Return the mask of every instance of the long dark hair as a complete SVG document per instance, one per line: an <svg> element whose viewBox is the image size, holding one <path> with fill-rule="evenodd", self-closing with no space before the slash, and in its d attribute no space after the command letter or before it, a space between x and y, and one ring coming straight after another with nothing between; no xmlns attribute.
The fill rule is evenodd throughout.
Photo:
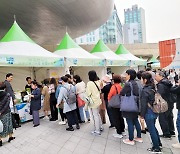
<svg viewBox="0 0 180 154"><path fill-rule="evenodd" d="M149 85L151 85L154 89L155 87L154 79L153 79L151 74L149 72L145 72L143 73L142 74L142 79L145 80L146 78L147 82L144 84Z"/></svg>
<svg viewBox="0 0 180 154"><path fill-rule="evenodd" d="M55 89L57 87L57 83L55 78L51 78L50 80L50 84L54 84Z"/></svg>
<svg viewBox="0 0 180 154"><path fill-rule="evenodd" d="M92 81L97 81L98 79L97 73L93 70L88 72L89 80Z"/></svg>
<svg viewBox="0 0 180 154"><path fill-rule="evenodd" d="M125 72L129 75L130 75L130 80L134 80L136 77L136 71L133 69L129 69Z"/></svg>

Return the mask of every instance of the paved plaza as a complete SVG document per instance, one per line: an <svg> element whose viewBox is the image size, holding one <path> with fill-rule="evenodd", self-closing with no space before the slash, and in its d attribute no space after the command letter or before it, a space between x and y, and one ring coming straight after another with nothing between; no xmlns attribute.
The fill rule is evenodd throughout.
<svg viewBox="0 0 180 154"><path fill-rule="evenodd" d="M6 142L8 139L4 139L5 143L0 149L0 154L58 154L72 154L70 153L77 154L104 154L102 153L109 154L148 154L147 148L151 147L151 144L149 134L143 135L143 139L144 143L138 143L134 146L126 145L122 142L122 139L113 138L112 134L116 132L114 128L109 129L109 123L104 125L104 131L101 136L94 136L90 133L93 128L93 122L89 123L81 124L81 129L73 132L68 132L65 130L66 126L57 124L60 121L52 122L42 119L41 119L41 126L34 128L32 122L29 122L22 124L22 127L15 130L16 139L10 143ZM172 148L171 144L176 142L178 138L174 137L172 140L162 139L163 147L163 154L180 154L180 149L176 149Z"/></svg>

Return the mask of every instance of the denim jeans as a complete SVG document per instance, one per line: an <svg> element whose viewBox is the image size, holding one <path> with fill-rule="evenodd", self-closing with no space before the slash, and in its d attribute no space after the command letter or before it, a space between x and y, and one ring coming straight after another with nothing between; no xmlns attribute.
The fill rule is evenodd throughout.
<svg viewBox="0 0 180 154"><path fill-rule="evenodd" d="M84 112L84 106L80 107L79 106L79 111L81 119L81 121L85 121ZM85 112L87 120L88 119L90 119L90 115L88 110L86 111Z"/></svg>
<svg viewBox="0 0 180 154"><path fill-rule="evenodd" d="M178 133L178 138L180 144L180 110L178 110L178 112L176 124Z"/></svg>
<svg viewBox="0 0 180 154"><path fill-rule="evenodd" d="M133 141L134 137L134 126L135 126L137 133L137 137L140 138L141 138L141 128L139 123L138 118L130 119L131 118L126 118L126 119L128 126L129 140L132 141Z"/></svg>
<svg viewBox="0 0 180 154"><path fill-rule="evenodd" d="M150 134L153 145L153 148L156 149L160 149L159 146L161 143L160 139L159 134L155 126L156 121L157 117L157 114L156 114L152 112L147 112L145 116L145 121L148 128L148 130ZM150 110L149 108L148 110Z"/></svg>

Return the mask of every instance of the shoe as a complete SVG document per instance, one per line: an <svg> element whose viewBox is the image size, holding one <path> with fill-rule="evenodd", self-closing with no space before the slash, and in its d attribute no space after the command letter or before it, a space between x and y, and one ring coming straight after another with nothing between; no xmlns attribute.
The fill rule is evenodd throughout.
<svg viewBox="0 0 180 154"><path fill-rule="evenodd" d="M49 120L49 118L50 117L46 116L42 119L47 120Z"/></svg>
<svg viewBox="0 0 180 154"><path fill-rule="evenodd" d="M161 149L158 149L151 148L147 149L150 153L159 154L163 153L162 152Z"/></svg>
<svg viewBox="0 0 180 154"><path fill-rule="evenodd" d="M10 141L15 139L15 137L10 137L8 140L8 142L12 142Z"/></svg>
<svg viewBox="0 0 180 154"><path fill-rule="evenodd" d="M70 128L66 128L66 131L74 131L74 128L72 127L68 127Z"/></svg>
<svg viewBox="0 0 180 154"><path fill-rule="evenodd" d="M76 129L80 129L79 123L77 126L76 124Z"/></svg>
<svg viewBox="0 0 180 154"><path fill-rule="evenodd" d="M180 149L180 143L175 143L177 144L172 144L173 149L174 148L176 148Z"/></svg>
<svg viewBox="0 0 180 154"><path fill-rule="evenodd" d="M101 135L100 131L92 131L91 134L96 135Z"/></svg>
<svg viewBox="0 0 180 154"><path fill-rule="evenodd" d="M50 121L56 121L56 119L51 118Z"/></svg>
<svg viewBox="0 0 180 154"><path fill-rule="evenodd" d="M149 132L147 127L146 129L145 127L146 132Z"/></svg>
<svg viewBox="0 0 180 154"><path fill-rule="evenodd" d="M122 139L123 137L123 135L121 134L113 134L113 137Z"/></svg>
<svg viewBox="0 0 180 154"><path fill-rule="evenodd" d="M66 125L66 121L61 121L60 120L59 125Z"/></svg>
<svg viewBox="0 0 180 154"><path fill-rule="evenodd" d="M104 128L102 126L100 129L100 132L103 132L104 130Z"/></svg>
<svg viewBox="0 0 180 154"><path fill-rule="evenodd" d="M38 127L40 125L38 124L36 125L32 126L34 127Z"/></svg>
<svg viewBox="0 0 180 154"><path fill-rule="evenodd" d="M176 136L175 132L171 132L170 135L171 133L171 137L176 137Z"/></svg>
<svg viewBox="0 0 180 154"><path fill-rule="evenodd" d="M2 146L2 139L0 142L0 146Z"/></svg>
<svg viewBox="0 0 180 154"><path fill-rule="evenodd" d="M113 128L115 126L111 125L110 124L109 128Z"/></svg>
<svg viewBox="0 0 180 154"><path fill-rule="evenodd" d="M81 123L85 123L85 121L81 121Z"/></svg>
<svg viewBox="0 0 180 154"><path fill-rule="evenodd" d="M141 130L141 133L146 134L146 130Z"/></svg>
<svg viewBox="0 0 180 154"><path fill-rule="evenodd" d="M171 135L159 135L160 137L165 138L171 140Z"/></svg>
<svg viewBox="0 0 180 154"><path fill-rule="evenodd" d="M128 135L124 132L122 132L122 135L124 136Z"/></svg>
<svg viewBox="0 0 180 154"><path fill-rule="evenodd" d="M130 139L126 139L122 141L124 142L123 143L130 145L135 145L135 142L133 141L128 140Z"/></svg>
<svg viewBox="0 0 180 154"><path fill-rule="evenodd" d="M89 124L90 123L90 119L88 119Z"/></svg>
<svg viewBox="0 0 180 154"><path fill-rule="evenodd" d="M134 141L141 143L143 143L143 142L142 138L134 138Z"/></svg>

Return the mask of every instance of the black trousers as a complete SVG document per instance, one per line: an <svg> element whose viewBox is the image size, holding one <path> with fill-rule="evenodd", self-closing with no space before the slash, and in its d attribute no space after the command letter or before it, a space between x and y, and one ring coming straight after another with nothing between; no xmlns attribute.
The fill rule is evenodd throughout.
<svg viewBox="0 0 180 154"><path fill-rule="evenodd" d="M63 112L63 109L61 109L59 108L60 115L63 122L66 118L66 116Z"/></svg>
<svg viewBox="0 0 180 154"><path fill-rule="evenodd" d="M79 125L78 119L77 115L76 110L72 110L74 111L67 112L66 115L67 120L69 128L70 127L72 127L72 125L77 124L75 125Z"/></svg>
<svg viewBox="0 0 180 154"><path fill-rule="evenodd" d="M169 109L167 109L169 110L163 113L160 113L159 116L159 121L161 129L162 129L163 135L170 135L175 132L173 117L173 113L171 108Z"/></svg>
<svg viewBox="0 0 180 154"><path fill-rule="evenodd" d="M57 100L55 97L55 93L51 93L53 94L50 94L50 103L51 115L52 119L57 120L58 120L58 109L56 108Z"/></svg>
<svg viewBox="0 0 180 154"><path fill-rule="evenodd" d="M115 128L116 128L117 134L123 134L121 133L125 131L125 127L124 120L122 116L122 114L119 108L111 108L112 110L112 115Z"/></svg>

